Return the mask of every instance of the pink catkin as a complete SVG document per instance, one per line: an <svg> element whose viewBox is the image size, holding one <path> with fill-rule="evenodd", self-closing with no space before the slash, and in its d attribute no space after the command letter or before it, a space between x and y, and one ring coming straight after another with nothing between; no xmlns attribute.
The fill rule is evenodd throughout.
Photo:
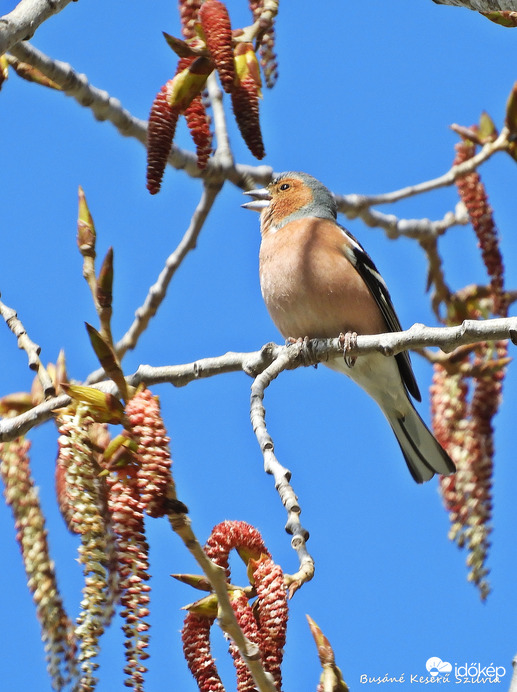
<svg viewBox="0 0 517 692"><path fill-rule="evenodd" d="M201 4L201 0L179 0L179 7L180 17L182 28L182 34L186 40L192 39L196 37L195 25L198 20L198 15Z"/></svg>
<svg viewBox="0 0 517 692"><path fill-rule="evenodd" d="M254 615L244 592L233 593L231 601L232 607L236 615L236 618L245 636L253 643L260 647L262 639ZM234 661L237 677L237 692L254 692L256 688L253 678L236 645L230 641L229 649Z"/></svg>
<svg viewBox="0 0 517 692"><path fill-rule="evenodd" d="M458 474L440 477L441 494L452 524L466 521L467 510L461 489L461 483L468 409L467 397L468 387L465 378L459 375L450 375L442 364L437 363L433 365L434 374L430 392L431 396L432 425L435 436L454 461L458 469Z"/></svg>
<svg viewBox="0 0 517 692"><path fill-rule="evenodd" d="M211 654L210 643L210 629L214 619L201 617L189 612L185 619L182 634L183 652L189 669L197 682L200 692L224 692L224 688L218 674L214 659Z"/></svg>
<svg viewBox="0 0 517 692"><path fill-rule="evenodd" d="M492 481L494 449L492 420L499 406L504 375L504 367L476 377L470 405L466 400L467 390L466 378L460 374L448 374L443 365L435 364L433 382L431 389L432 400L433 426L437 438L458 465L456 475L440 479L442 497L450 515L451 525L450 537L461 547L468 549L469 579L478 586L482 600L486 597L489 591L486 562L490 542L492 506ZM473 367L480 367L494 359L494 347L489 344L480 344L477 348ZM503 341L495 343L495 359L504 359L507 354L507 343Z"/></svg>
<svg viewBox="0 0 517 692"><path fill-rule="evenodd" d="M286 632L288 616L287 596L282 569L270 559L261 559L253 570L258 600L258 615L261 644L262 659L266 670L273 676L277 690L281 690L282 681L281 666L286 638Z"/></svg>
<svg viewBox="0 0 517 692"><path fill-rule="evenodd" d="M257 593L257 603L252 610L245 592L231 591L231 603L240 626L247 638L259 647L264 668L273 676L277 690L281 690L281 664L287 624L287 599L282 570L272 560L260 534L253 526L241 521L225 521L215 526L205 546L205 553L217 564L226 570L227 580L230 581L229 554L234 548L248 559L253 572L253 580ZM188 613L182 633L184 653L190 669L197 681L201 692L223 689L211 654L209 632L215 618L203 617ZM236 668L238 692L252 692L256 689L252 677L235 644L231 642L229 648Z"/></svg>
<svg viewBox="0 0 517 692"><path fill-rule="evenodd" d="M260 59L267 88L272 88L276 83L278 76L278 70L277 57L275 51L275 31L272 21L262 35L260 41L259 51ZM253 15L253 20L256 21L260 16L264 6L264 0L250 0L249 5Z"/></svg>
<svg viewBox="0 0 517 692"><path fill-rule="evenodd" d="M169 447L169 441L162 418L158 399L147 389L143 389L135 394L128 402L126 406L126 414L129 418L132 434L138 446L137 453L138 460L137 481L142 505L150 516L157 517L163 516L167 512L168 500L168 490L174 486L171 474L171 459Z"/></svg>
<svg viewBox="0 0 517 692"><path fill-rule="evenodd" d="M66 458L69 453L68 447L63 448L58 439L58 454L56 458L55 473L55 488L57 501L59 510L67 527L71 533L79 533L78 529L73 521L74 510L69 497L66 479L67 469L67 462Z"/></svg>
<svg viewBox="0 0 517 692"><path fill-rule="evenodd" d="M121 612L125 622L122 628L125 634L125 648L126 666L124 670L128 677L125 682L126 686L132 687L138 691L143 690L143 674L147 671L142 662L149 656L146 652L149 637L147 633L149 626L147 622L150 586L146 583L149 578L148 546L146 542L144 532L143 505L141 501L135 469L132 467L120 470L117 474L111 473L107 478L109 490L108 507L111 514L113 529L117 539L117 555Z"/></svg>
<svg viewBox="0 0 517 692"><path fill-rule="evenodd" d="M499 245L498 232L494 221L492 209L489 204L485 188L476 170L466 175L457 179L456 184L460 197L465 205L474 230L476 234L484 263L491 281L494 314L506 316L508 308L507 300L504 294L504 267ZM458 165L471 158L475 153L475 147L473 143L464 140L456 144L456 154L453 165Z"/></svg>
<svg viewBox="0 0 517 692"><path fill-rule="evenodd" d="M58 588L54 566L50 556L44 517L39 501L38 493L31 473L29 456L30 442L23 438L18 438L10 442L0 443L0 477L4 485L4 494L7 504L11 507L15 521L16 539L19 544L30 590L36 606L38 619L42 629L42 639L45 643L48 672L56 689L60 689L67 685L75 671L74 670L76 651L72 625L65 611Z"/></svg>
<svg viewBox="0 0 517 692"><path fill-rule="evenodd" d="M229 568L229 554L232 549L239 548L245 548L253 555L258 558L261 554L270 555L258 530L245 522L241 521L224 521L214 527L210 536L205 545L205 552L209 558L226 570L228 580L230 575Z"/></svg>

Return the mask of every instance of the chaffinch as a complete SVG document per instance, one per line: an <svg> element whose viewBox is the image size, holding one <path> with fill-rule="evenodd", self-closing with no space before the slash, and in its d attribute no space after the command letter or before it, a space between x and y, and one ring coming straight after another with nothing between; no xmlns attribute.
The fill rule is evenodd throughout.
<svg viewBox="0 0 517 692"><path fill-rule="evenodd" d="M254 199L243 207L261 212L260 282L262 294L272 319L285 338L333 338L342 333L374 334L402 330L385 283L371 259L355 238L337 222L337 206L331 193L323 184L308 174L297 172L286 172L277 177L267 188L246 192ZM378 404L392 427L412 476L418 484L428 480L436 473L448 475L455 471L455 466L418 414L408 395L421 400L408 353L404 351L393 357L387 357L379 353L361 355L354 364L340 356L327 361L327 366L348 376L360 385Z"/></svg>

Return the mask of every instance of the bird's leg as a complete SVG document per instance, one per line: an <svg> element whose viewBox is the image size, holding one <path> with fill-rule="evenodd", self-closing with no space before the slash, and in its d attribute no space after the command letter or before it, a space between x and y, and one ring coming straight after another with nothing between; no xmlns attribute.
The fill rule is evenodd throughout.
<svg viewBox="0 0 517 692"><path fill-rule="evenodd" d="M317 363L313 363L313 356L310 343L310 339L308 336L296 338L289 337L285 340L285 344L287 347L291 346L295 344L301 344L301 348L300 353L306 365L312 365L317 369Z"/></svg>
<svg viewBox="0 0 517 692"><path fill-rule="evenodd" d="M354 366L357 359L356 357L351 357L348 353L351 348L355 348L357 345L357 332L346 332L346 334L340 333L338 338L339 338L340 343L343 347L343 352L344 360L346 364L350 368Z"/></svg>

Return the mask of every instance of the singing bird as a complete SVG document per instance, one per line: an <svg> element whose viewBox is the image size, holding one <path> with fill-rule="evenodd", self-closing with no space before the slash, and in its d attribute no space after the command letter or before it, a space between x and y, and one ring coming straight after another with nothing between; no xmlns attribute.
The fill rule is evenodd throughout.
<svg viewBox="0 0 517 692"><path fill-rule="evenodd" d="M285 172L274 179L266 188L245 192L254 199L242 207L261 212L260 282L263 298L274 323L285 338L334 338L342 333L375 334L402 330L386 285L370 257L355 238L337 222L337 207L331 192L314 177L302 172ZM448 475L455 471L455 465L427 427L413 405L409 395L422 401L408 353L404 351L392 357L376 353L359 356L354 364L339 355L325 363L329 367L350 377L377 402L392 428L412 476L418 484L428 480L436 473Z"/></svg>

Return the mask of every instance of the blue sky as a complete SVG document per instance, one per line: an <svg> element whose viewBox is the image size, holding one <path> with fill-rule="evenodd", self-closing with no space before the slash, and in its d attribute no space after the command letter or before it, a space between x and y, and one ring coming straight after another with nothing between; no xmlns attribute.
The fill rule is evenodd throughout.
<svg viewBox="0 0 517 692"><path fill-rule="evenodd" d="M285 690L315 690L319 673L318 660L304 616L309 613L329 637L348 685L361 689L360 676L426 675L425 661L434 655L453 664L504 665L508 672L501 685L507 688L512 657L517 650L515 584L516 480L513 438L517 378L511 365L497 419L492 546L489 561L493 592L484 605L466 578L465 555L447 540L448 522L434 480L422 487L412 482L391 432L377 407L353 383L321 367L285 373L266 394L267 421L280 461L292 470L317 574L292 600L284 667ZM456 138L449 124L474 124L484 108L501 126L507 97L515 80L516 33L493 24L473 12L412 0L356 5L329 0L315 13L313 3L281 3L277 25L280 78L276 87L265 93L261 114L268 164L276 170L305 170L339 193L380 193L441 175L451 166ZM167 170L160 195L152 198L145 189L145 151L138 142L122 138L110 124L96 122L89 111L61 94L22 81L13 75L0 95L2 169L0 173L1 299L17 310L31 337L41 345L43 362L53 361L64 347L70 376L81 380L97 366L82 323L96 321L75 243L78 184L83 186L96 223L100 257L111 244L115 251L114 335L120 338L188 224L202 187L179 171ZM298 565L284 530L285 514L270 477L266 477L248 417L250 378L234 373L182 387L157 386L172 442L175 477L181 499L189 506L196 534L204 541L215 524L228 517L257 525L274 556L289 573ZM136 350L123 360L127 374L142 364L174 364L231 351L252 351L280 337L262 304L257 273L259 239L258 216L241 209L242 192L228 184L219 197L197 244L173 280L166 301ZM176 3L99 2L73 3L37 31L32 44L53 57L68 62L139 117L146 118L156 91L172 75L176 60L161 37L161 30L180 35ZM152 578L149 692L196 690L179 648L180 606L194 599L192 590L171 580L169 573L196 571L195 565L163 519L148 522ZM1 506L3 623L1 638L5 690L49 690L39 630L24 577L9 510ZM411 240L389 241L381 230L341 219L368 249L386 279L403 325L434 322L425 290L425 256ZM62 591L71 614L76 616L81 586L80 566L75 562L76 538L68 534L55 506L53 487L56 431L50 422L31 434L33 462ZM509 287L515 288L517 257L514 215L517 165L502 154L481 169L501 234ZM440 244L449 281L456 288L485 279L471 227L457 227ZM0 329L0 395L30 388L32 376L11 332ZM382 209L402 217L439 219L457 203L455 189L445 189ZM116 622L105 636L98 692L123 689L120 623ZM416 356L412 358L424 398L419 411L429 421L430 366ZM235 688L220 636L213 639L229 691ZM232 123L230 133L236 160L254 164ZM246 2L228 1L234 27L248 22ZM179 129L177 144L192 148L185 128ZM408 683L376 685L381 689L415 686ZM14 4L0 0L2 14Z"/></svg>

